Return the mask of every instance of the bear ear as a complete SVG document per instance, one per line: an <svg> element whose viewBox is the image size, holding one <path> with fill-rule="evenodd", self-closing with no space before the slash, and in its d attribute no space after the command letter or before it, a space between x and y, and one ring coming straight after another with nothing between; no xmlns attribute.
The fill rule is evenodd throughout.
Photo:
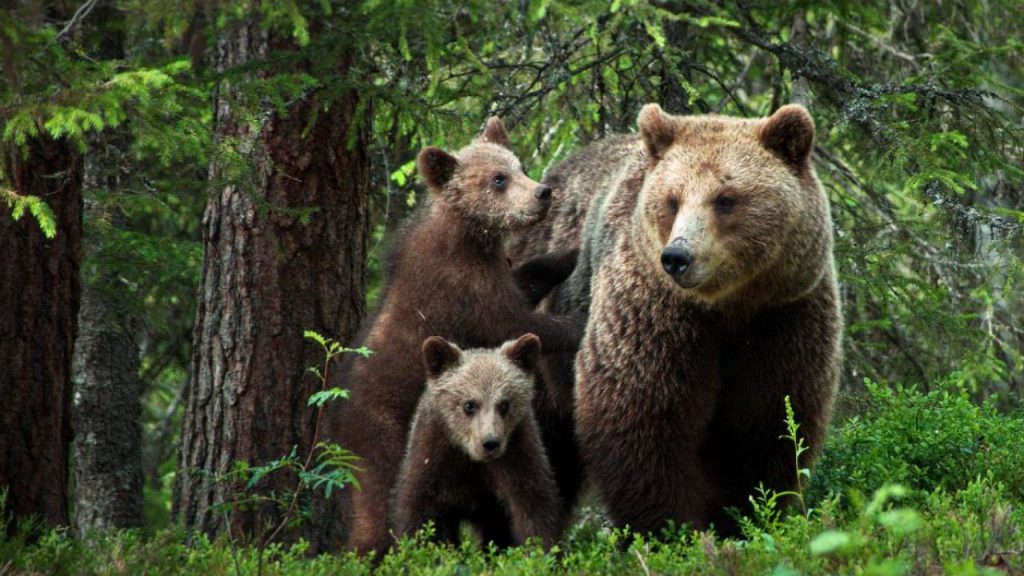
<svg viewBox="0 0 1024 576"><path fill-rule="evenodd" d="M504 343L501 348L501 352L515 364L524 370L531 374L535 373L540 359L541 351L541 342L538 336L531 333L527 333L519 337L517 340Z"/></svg>
<svg viewBox="0 0 1024 576"><path fill-rule="evenodd" d="M763 121L758 131L758 135L764 147L775 154L788 164L797 169L803 168L807 163L814 145L815 131L814 122L807 110L800 105L790 104L780 108L771 116Z"/></svg>
<svg viewBox="0 0 1024 576"><path fill-rule="evenodd" d="M487 119L484 130L477 139L478 142L489 142L507 148L509 147L509 138L502 120L496 116L492 116Z"/></svg>
<svg viewBox="0 0 1024 576"><path fill-rule="evenodd" d="M434 146L430 146L423 149L419 154L417 160L418 168L427 185L433 189L440 189L452 178L458 165L456 158L450 154Z"/></svg>
<svg viewBox="0 0 1024 576"><path fill-rule="evenodd" d="M461 358L461 351L458 347L439 336L431 336L424 341L421 347L421 356L424 367L429 378L436 379L447 370L458 364Z"/></svg>
<svg viewBox="0 0 1024 576"><path fill-rule="evenodd" d="M638 124L639 132L644 142L647 153L653 160L659 160L675 140L676 128L673 118L666 114L657 103L652 103L644 106L638 116Z"/></svg>

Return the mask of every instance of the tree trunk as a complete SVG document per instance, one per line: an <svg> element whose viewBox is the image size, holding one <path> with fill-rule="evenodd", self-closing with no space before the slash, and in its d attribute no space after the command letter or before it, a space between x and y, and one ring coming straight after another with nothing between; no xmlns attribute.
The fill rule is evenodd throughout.
<svg viewBox="0 0 1024 576"><path fill-rule="evenodd" d="M368 137L363 127L353 125L358 95L352 93L320 113L312 127L308 124L317 104L307 95L290 105L286 115L266 110L254 132L236 106L237 87L224 82L215 98L215 138L233 146L248 165L243 177L233 177L222 164L212 163L210 180L215 183L204 217L204 259L194 335L194 349L174 501L175 516L189 528L212 534L225 530L225 515L213 507L235 499L245 487L217 480L239 460L254 466L288 455L296 445L301 455L308 450L314 431L314 412L306 403L320 383L305 371L323 359L319 348L302 337L306 329L346 342L353 337L362 318L365 259L370 230L368 214L369 176ZM256 22L229 26L218 41L214 58L219 71L260 59L272 42ZM236 509L230 513L232 535L257 535L278 518L272 510L244 511ZM281 494L295 489L295 477L278 473L261 481L257 490ZM345 74L351 62L340 62L338 73ZM347 147L350 130L356 131L354 145Z"/></svg>
<svg viewBox="0 0 1024 576"><path fill-rule="evenodd" d="M80 334L75 346L75 391L73 411L75 430L75 523L80 533L95 529L138 527L142 525L141 404L142 383L138 376L138 347L124 315L119 313L110 296L101 287L86 285L83 290L82 305L79 318Z"/></svg>
<svg viewBox="0 0 1024 576"><path fill-rule="evenodd" d="M16 519L34 515L50 525L66 525L69 521L67 504L68 450L71 434L70 418L72 348L76 333L80 290L79 273L82 218L82 160L71 143L42 136L29 141L25 155L19 149L6 152L15 194L36 196L44 200L54 212L57 235L51 239L45 238L38 223L27 213L16 223L7 204L0 203L0 315L0 490L7 490L7 509Z"/></svg>
<svg viewBox="0 0 1024 576"><path fill-rule="evenodd" d="M139 376L139 350L130 318L120 297L117 276L101 269L96 275L85 275L79 319L79 334L75 347L73 370L75 385L73 420L75 431L75 524L81 534L94 529L139 527L143 524L141 413L142 382ZM85 170L85 190L120 190L121 159L120 150L126 146L121 129L109 135L97 137L92 143ZM85 243L93 250L98 241L87 233ZM103 217L89 208L90 221L98 221ZM111 217L115 226L124 219L118 212Z"/></svg>

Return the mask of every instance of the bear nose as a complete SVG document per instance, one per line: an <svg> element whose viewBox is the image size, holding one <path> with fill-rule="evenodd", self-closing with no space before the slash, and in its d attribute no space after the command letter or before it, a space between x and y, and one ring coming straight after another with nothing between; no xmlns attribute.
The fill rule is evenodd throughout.
<svg viewBox="0 0 1024 576"><path fill-rule="evenodd" d="M483 441L482 446L488 454L495 452L500 446L499 440L495 437L488 437Z"/></svg>
<svg viewBox="0 0 1024 576"><path fill-rule="evenodd" d="M552 190L550 186L540 185L535 191L535 197L540 200L549 200L552 194Z"/></svg>
<svg viewBox="0 0 1024 576"><path fill-rule="evenodd" d="M680 246L669 246L664 248L661 254L661 262L664 269L667 273L673 276L678 276L684 273L693 261L693 254L687 249Z"/></svg>

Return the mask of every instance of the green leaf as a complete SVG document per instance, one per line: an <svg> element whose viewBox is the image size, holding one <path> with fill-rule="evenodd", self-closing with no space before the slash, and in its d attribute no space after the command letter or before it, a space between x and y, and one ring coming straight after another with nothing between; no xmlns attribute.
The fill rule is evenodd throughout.
<svg viewBox="0 0 1024 576"><path fill-rule="evenodd" d="M882 526L891 530L898 535L906 535L920 530L923 526L923 522L919 513L915 510L907 508L899 508L886 511L878 515L878 521Z"/></svg>
<svg viewBox="0 0 1024 576"><path fill-rule="evenodd" d="M316 392L309 397L307 404L309 406L316 405L317 407L321 407L329 401L333 401L337 399L348 399L350 394L348 390L336 387Z"/></svg>
<svg viewBox="0 0 1024 576"><path fill-rule="evenodd" d="M853 541L851 535L846 532L834 530L828 530L815 537L810 543L810 550L812 554L818 556L844 550L850 547Z"/></svg>
<svg viewBox="0 0 1024 576"><path fill-rule="evenodd" d="M322 346L326 347L326 339L318 333L314 331L310 330L306 330L303 332L304 338L312 340L316 342Z"/></svg>
<svg viewBox="0 0 1024 576"><path fill-rule="evenodd" d="M55 237L57 233L55 213L41 198L29 195L22 196L13 191L0 189L0 195L11 210L11 216L14 221L18 221L24 214L26 210L33 216L46 238L51 239Z"/></svg>

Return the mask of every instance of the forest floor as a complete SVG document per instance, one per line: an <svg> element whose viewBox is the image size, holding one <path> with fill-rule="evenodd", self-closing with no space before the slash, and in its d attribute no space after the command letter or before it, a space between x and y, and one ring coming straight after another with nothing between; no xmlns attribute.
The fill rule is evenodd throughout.
<svg viewBox="0 0 1024 576"><path fill-rule="evenodd" d="M287 548L276 544L262 551L236 545L224 538L191 542L179 528L108 533L77 539L58 529L29 545L21 534L0 538L0 576L19 574L202 574L206 576L241 574L524 574L838 574L1024 574L1024 415L997 410L989 403L977 405L963 391L937 390L928 393L869 384L855 416L844 416L834 427L823 456L802 487L798 504L785 511L777 509L778 495L768 493L754 499L755 514L743 521L744 539L725 539L682 528L650 538L606 527L600 515L585 507L578 522L559 546L547 553L534 544L505 550L482 549L469 538L459 547L431 545L425 535L401 541L376 567L351 555L311 557L304 542Z"/></svg>

